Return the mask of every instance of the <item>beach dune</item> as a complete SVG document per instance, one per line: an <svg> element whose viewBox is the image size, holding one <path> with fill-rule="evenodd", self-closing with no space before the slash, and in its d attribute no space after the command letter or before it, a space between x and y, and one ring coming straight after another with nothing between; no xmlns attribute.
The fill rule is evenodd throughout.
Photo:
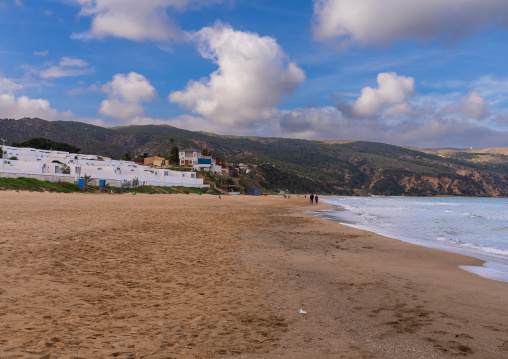
<svg viewBox="0 0 508 359"><path fill-rule="evenodd" d="M486 279L460 269L458 265L482 265L480 260L405 243L321 219L304 211L326 208L325 204L311 206L303 196L279 197L167 195L53 194L8 191L0 195L0 358L363 358L508 358L508 283Z"/></svg>

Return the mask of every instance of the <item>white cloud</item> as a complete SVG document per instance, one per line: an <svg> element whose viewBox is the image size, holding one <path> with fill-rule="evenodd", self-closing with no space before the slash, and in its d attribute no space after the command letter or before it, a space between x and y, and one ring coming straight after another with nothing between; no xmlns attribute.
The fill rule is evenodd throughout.
<svg viewBox="0 0 508 359"><path fill-rule="evenodd" d="M282 101L285 96L291 96L293 92L305 79L305 73L294 63L289 60L274 38L268 37L260 37L258 34L234 30L230 27L217 22L214 27L206 27L194 34L194 38L197 42L202 57L211 60L218 65L218 69L211 74L209 78L198 81L190 81L187 85L185 90L172 92L169 96L169 102L178 103L185 107L217 124L224 126L231 131L231 127L238 129L254 127L260 123L268 121L278 114L276 105Z"/></svg>
<svg viewBox="0 0 508 359"><path fill-rule="evenodd" d="M88 63L82 59L78 59L67 57L63 57L57 66L53 66L47 69L41 70L39 74L41 78L57 78L75 76L79 76L95 72L93 68L88 68Z"/></svg>
<svg viewBox="0 0 508 359"><path fill-rule="evenodd" d="M442 147L447 146L460 148L501 146L505 145L508 134L505 130L493 127L503 123L506 117L503 111L490 110L488 100L478 92L472 91L459 97L455 94L445 94L409 97L414 91L414 79L392 74L379 74L378 79L379 87L375 89L367 87L362 90L360 95L351 105L341 104L337 107L317 107L285 111L279 119L280 132L273 134L311 139L346 140L360 140L390 143L400 145L413 145L423 147ZM384 82L381 75L389 75L390 81ZM386 83L392 84L386 87Z"/></svg>
<svg viewBox="0 0 508 359"><path fill-rule="evenodd" d="M75 0L82 8L80 15L93 17L91 27L87 33L74 34L73 38L81 39L102 38L110 36L124 38L137 41L151 40L158 41L164 41L181 38L185 35L168 14L168 10L177 11L204 6L209 6L223 2L221 0L122 0Z"/></svg>
<svg viewBox="0 0 508 359"><path fill-rule="evenodd" d="M35 51L32 53L36 56L47 56L49 53L49 51L45 50L47 51Z"/></svg>
<svg viewBox="0 0 508 359"><path fill-rule="evenodd" d="M127 119L142 115L144 112L143 106L139 103L135 103L123 102L117 99L111 99L102 101L99 111L101 114L117 118Z"/></svg>
<svg viewBox="0 0 508 359"><path fill-rule="evenodd" d="M76 118L74 114L70 111L60 112L53 108L51 106L50 102L44 99L33 99L27 96L15 96L13 93L26 87L10 79L6 78L0 76L0 109L2 118L12 118L17 119L27 117L38 117L49 121L60 120L75 120Z"/></svg>
<svg viewBox="0 0 508 359"><path fill-rule="evenodd" d="M63 67L85 67L88 65L87 62L81 59L72 58L68 57L63 57L60 62L60 66Z"/></svg>
<svg viewBox="0 0 508 359"><path fill-rule="evenodd" d="M121 74L116 74L113 78L113 80L102 87L102 91L108 94L108 99L102 102L99 111L101 114L122 119L127 119L142 116L144 112L141 102L154 100L157 97L155 89L144 76L134 72L132 72L127 75Z"/></svg>
<svg viewBox="0 0 508 359"><path fill-rule="evenodd" d="M468 35L496 23L504 25L508 25L508 14L505 0L431 0L419 1L397 0L314 0L314 36L317 40L338 39L345 44L353 42L363 44L383 44L402 39L428 40L433 39L452 41Z"/></svg>
<svg viewBox="0 0 508 359"><path fill-rule="evenodd" d="M459 102L458 112L466 118L470 118L472 119L479 120L483 118L488 114L487 101L483 96L476 92L470 92L469 94L461 98Z"/></svg>
<svg viewBox="0 0 508 359"><path fill-rule="evenodd" d="M13 94L0 94L0 107L2 110L2 117L7 118L13 118L17 119L25 117L36 117L51 121L58 120L71 120L76 118L70 111L68 111L62 113L52 108L49 101L42 99L32 99L26 96L15 97Z"/></svg>
<svg viewBox="0 0 508 359"><path fill-rule="evenodd" d="M388 105L396 105L404 103L414 92L414 79L410 77L399 76L394 73L380 73L377 77L378 88L366 87L362 89L360 96L351 107L351 110L354 115L359 117L376 115L380 109Z"/></svg>

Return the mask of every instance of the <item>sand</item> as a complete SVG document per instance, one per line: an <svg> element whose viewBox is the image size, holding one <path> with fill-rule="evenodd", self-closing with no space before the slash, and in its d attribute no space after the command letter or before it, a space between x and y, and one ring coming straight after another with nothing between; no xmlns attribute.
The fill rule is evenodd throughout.
<svg viewBox="0 0 508 359"><path fill-rule="evenodd" d="M390 358L508 358L508 283L486 279L460 269L458 265L481 265L481 260L408 244L324 220L304 211L323 208L327 205L310 206L305 198L229 196L169 195L54 194L53 193L0 192L0 358Z"/></svg>

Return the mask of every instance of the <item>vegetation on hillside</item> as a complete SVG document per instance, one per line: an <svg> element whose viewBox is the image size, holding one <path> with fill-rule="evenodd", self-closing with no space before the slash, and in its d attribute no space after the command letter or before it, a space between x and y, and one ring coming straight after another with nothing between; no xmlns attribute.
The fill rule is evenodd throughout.
<svg viewBox="0 0 508 359"><path fill-rule="evenodd" d="M241 187L256 186L270 191L287 190L302 193L311 192L333 194L384 194L429 195L443 194L489 196L508 196L508 156L460 154L446 155L440 152L428 153L420 150L379 143L356 141L314 141L279 138L224 136L202 132L194 132L163 125L133 126L106 128L75 122L58 121L50 122L39 119L22 119L18 120L0 120L0 134L9 141L24 141L34 137L44 137L78 146L86 153L105 155L118 159L128 153L133 158L142 154L164 156L172 146L205 148L226 162L236 164L242 162L252 167L252 172L239 178Z"/></svg>
<svg viewBox="0 0 508 359"><path fill-rule="evenodd" d="M80 148L63 142L57 142L46 138L42 138L33 138L26 141L20 142L13 142L11 146L18 147L27 147L39 149L48 150L63 151L73 153L79 153Z"/></svg>

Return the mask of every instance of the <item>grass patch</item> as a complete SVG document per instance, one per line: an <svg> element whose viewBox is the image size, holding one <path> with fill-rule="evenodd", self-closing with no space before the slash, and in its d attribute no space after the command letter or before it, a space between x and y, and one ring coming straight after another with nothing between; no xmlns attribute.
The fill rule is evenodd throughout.
<svg viewBox="0 0 508 359"><path fill-rule="evenodd" d="M206 192L206 189L200 188L190 187L176 186L172 188L176 189L179 193L183 193L187 194L192 193L200 194Z"/></svg>
<svg viewBox="0 0 508 359"><path fill-rule="evenodd" d="M148 186L140 186L133 189L128 189L127 193L128 192L132 192L150 194L155 194L160 193L154 187Z"/></svg>
<svg viewBox="0 0 508 359"><path fill-rule="evenodd" d="M18 177L20 178L0 178L0 190L22 190L35 191L39 192L46 191L66 193L79 192L79 186L71 183L63 182L56 182L42 181L32 178Z"/></svg>
<svg viewBox="0 0 508 359"><path fill-rule="evenodd" d="M169 194L173 194L180 193L172 187L156 187L159 189Z"/></svg>
<svg viewBox="0 0 508 359"><path fill-rule="evenodd" d="M43 181L32 178L18 177L20 178L0 178L0 190L17 190L41 192L45 191L65 193L83 192L83 190L76 184L64 182L55 182ZM222 193L214 188L201 188L177 186L173 187L140 186L136 188L126 188L107 186L105 192L108 193L112 190L115 193L128 193L132 192L150 194L172 194L183 193L187 194L191 193L220 195ZM100 192L99 187L95 186L87 186L86 192Z"/></svg>

